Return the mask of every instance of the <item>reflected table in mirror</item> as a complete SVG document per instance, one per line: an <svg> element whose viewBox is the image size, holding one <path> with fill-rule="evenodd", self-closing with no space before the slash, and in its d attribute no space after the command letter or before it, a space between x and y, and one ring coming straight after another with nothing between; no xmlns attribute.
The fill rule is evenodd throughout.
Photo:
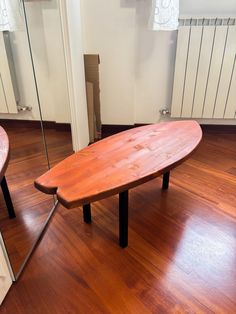
<svg viewBox="0 0 236 314"><path fill-rule="evenodd" d="M15 276L21 271L23 265L40 234L44 225L47 220L54 205L54 200L52 196L44 195L34 188L34 180L43 173L48 170L48 161L46 157L44 144L40 121L19 122L2 120L0 123L4 128L9 139L10 147L10 158L8 166L6 170L6 175L10 192L16 215L15 219L9 219L8 213L3 195L0 195L0 230L2 234L9 257L10 262ZM63 159L72 153L71 134L67 132L56 132L53 128L47 131L47 145L50 150L50 161L53 164Z"/></svg>
<svg viewBox="0 0 236 314"><path fill-rule="evenodd" d="M15 213L11 198L8 187L7 181L5 175L6 170L8 166L10 153L9 144L9 140L7 135L5 131L1 126L0 129L0 182L3 194L8 212L9 218L15 218Z"/></svg>

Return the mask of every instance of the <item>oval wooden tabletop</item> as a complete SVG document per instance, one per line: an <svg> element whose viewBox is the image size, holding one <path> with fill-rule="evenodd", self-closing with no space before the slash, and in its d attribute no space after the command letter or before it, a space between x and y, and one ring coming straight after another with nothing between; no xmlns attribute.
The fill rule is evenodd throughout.
<svg viewBox="0 0 236 314"><path fill-rule="evenodd" d="M10 152L9 151L9 140L7 135L4 129L0 126L0 183L5 173L8 165Z"/></svg>
<svg viewBox="0 0 236 314"><path fill-rule="evenodd" d="M162 174L181 163L193 152L200 142L202 137L202 132L200 127L196 121L177 121L175 122L168 122L134 128L109 137L93 144L70 156L40 177L35 182L35 187L47 194L57 194L58 201L68 208L71 208L102 199L129 189L148 181Z"/></svg>

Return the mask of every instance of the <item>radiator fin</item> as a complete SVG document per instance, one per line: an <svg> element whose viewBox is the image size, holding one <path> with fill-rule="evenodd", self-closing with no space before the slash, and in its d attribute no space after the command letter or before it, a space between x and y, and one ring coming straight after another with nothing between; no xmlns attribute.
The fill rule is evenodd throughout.
<svg viewBox="0 0 236 314"><path fill-rule="evenodd" d="M235 21L224 19L222 23L216 19L214 23L205 23L203 18L202 23L195 22L193 25L191 19L189 24L182 23L179 28L176 57L175 73L172 100L171 117L194 118L220 118L231 119L235 118L236 104L236 72L235 56L236 54L236 28Z"/></svg>
<svg viewBox="0 0 236 314"><path fill-rule="evenodd" d="M179 60L176 62L175 69L175 76L173 92L173 99L172 103L174 103L174 106L172 106L171 115L174 117L179 117L181 116L182 108L182 103L184 90L185 76L185 72L188 56L188 47L190 31L190 27L185 27L180 26L179 29L178 38L178 42L176 56L176 60Z"/></svg>
<svg viewBox="0 0 236 314"><path fill-rule="evenodd" d="M215 33L215 28L214 26L210 26L205 28L204 28L202 40L201 52L200 53L199 62L198 75L196 81L195 98L194 96L193 104L192 117L197 118L201 118L203 114L203 109L206 92L206 88L208 80L209 70L209 66L211 58L213 46L214 37Z"/></svg>
<svg viewBox="0 0 236 314"><path fill-rule="evenodd" d="M189 44L188 55L188 59L186 71L185 86L185 88L183 96L182 113L182 117L187 117L191 116L192 112L192 107L195 89L196 76L198 68L198 64L200 47L202 32L202 27L199 28L198 26L194 26L190 28Z"/></svg>
<svg viewBox="0 0 236 314"><path fill-rule="evenodd" d="M219 84L218 92L215 105L214 112L214 118L222 118L224 115L225 108L227 100L228 91L230 87L230 84L232 71L234 64L236 48L236 27L234 26L229 26L226 46L225 49L225 53L222 65L222 70L220 79Z"/></svg>

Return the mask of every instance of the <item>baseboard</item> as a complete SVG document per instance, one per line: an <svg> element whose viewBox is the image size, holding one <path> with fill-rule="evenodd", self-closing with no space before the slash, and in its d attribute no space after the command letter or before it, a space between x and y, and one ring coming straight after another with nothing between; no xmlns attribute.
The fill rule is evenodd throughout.
<svg viewBox="0 0 236 314"><path fill-rule="evenodd" d="M40 129L41 127L41 121L37 120L28 120L8 119L0 119L0 125L4 128L27 128ZM42 121L44 129L54 129L58 131L71 131L71 125L68 123L58 123L54 121Z"/></svg>
<svg viewBox="0 0 236 314"><path fill-rule="evenodd" d="M4 128L12 128L10 127L19 128L41 128L41 122L38 120L29 120L7 119L0 119L0 125ZM102 138L127 130L140 126L147 125L147 124L120 125L109 124L102 124ZM204 133L215 133L232 134L236 134L236 125L222 125L202 124L201 127ZM46 129L53 129L59 131L67 131L71 132L71 125L68 123L58 123L54 121L43 121L43 127Z"/></svg>
<svg viewBox="0 0 236 314"><path fill-rule="evenodd" d="M208 133L231 134L235 134L236 132L236 125L218 125L206 124L202 124L201 126L203 133ZM135 127L147 125L148 124L144 124L124 125L117 125L103 124L102 127L102 138L104 138L108 136L113 135L120 132L131 129Z"/></svg>
<svg viewBox="0 0 236 314"><path fill-rule="evenodd" d="M235 134L236 132L236 125L224 125L202 124L201 127L203 131L203 133L210 133L227 134Z"/></svg>
<svg viewBox="0 0 236 314"><path fill-rule="evenodd" d="M102 127L102 138L109 137L107 136L113 135L117 133L131 129L135 127L137 127L146 125L148 124L143 124L125 125L119 125L103 124Z"/></svg>
<svg viewBox="0 0 236 314"><path fill-rule="evenodd" d="M124 131L130 129L134 128L134 125L115 125L107 124L103 124L102 127L101 131L102 135L102 138L104 138L111 135Z"/></svg>

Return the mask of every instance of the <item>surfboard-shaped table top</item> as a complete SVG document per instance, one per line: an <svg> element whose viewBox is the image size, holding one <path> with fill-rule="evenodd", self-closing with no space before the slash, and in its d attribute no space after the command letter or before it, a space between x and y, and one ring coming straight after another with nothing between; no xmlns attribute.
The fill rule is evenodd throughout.
<svg viewBox="0 0 236 314"><path fill-rule="evenodd" d="M196 149L202 138L202 132L198 123L194 121L177 121L175 122L166 122L134 128L109 137L95 143L83 149L67 158L51 169L35 181L35 187L41 191L48 194L56 194L59 202L68 208L72 208L93 202L115 194L121 193L148 181L170 170L178 165L188 158L192 152Z"/></svg>

